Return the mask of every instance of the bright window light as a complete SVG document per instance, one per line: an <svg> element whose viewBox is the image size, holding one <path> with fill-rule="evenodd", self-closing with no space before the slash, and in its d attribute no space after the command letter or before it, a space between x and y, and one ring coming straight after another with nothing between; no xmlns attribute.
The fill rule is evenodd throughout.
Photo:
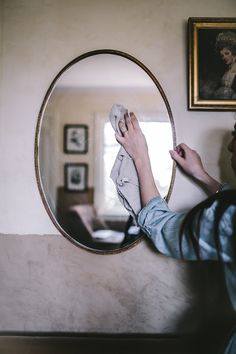
<svg viewBox="0 0 236 354"><path fill-rule="evenodd" d="M166 196L170 184L173 164L168 151L173 148L171 123L167 122L151 122L140 122L141 129L146 137L155 181L162 197ZM114 131L109 121L104 123L104 152L103 169L102 173L104 178L102 178L103 184L103 202L103 206L100 205L100 210L103 210L104 215L128 215L118 198L114 182L111 180L110 175L111 170L120 147L114 136Z"/></svg>

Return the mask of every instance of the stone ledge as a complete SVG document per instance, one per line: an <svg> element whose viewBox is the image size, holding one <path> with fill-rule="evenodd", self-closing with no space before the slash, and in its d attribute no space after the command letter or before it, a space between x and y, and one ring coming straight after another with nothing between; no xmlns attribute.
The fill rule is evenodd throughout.
<svg viewBox="0 0 236 354"><path fill-rule="evenodd" d="M9 354L17 354L21 353L28 354L91 354L95 353L98 354L123 354L127 353L144 354L158 354L192 354L203 353L198 344L200 341L196 337L185 335L181 336L177 335L123 334L103 334L83 333L79 334L75 333L50 333L4 332L0 334L0 353Z"/></svg>

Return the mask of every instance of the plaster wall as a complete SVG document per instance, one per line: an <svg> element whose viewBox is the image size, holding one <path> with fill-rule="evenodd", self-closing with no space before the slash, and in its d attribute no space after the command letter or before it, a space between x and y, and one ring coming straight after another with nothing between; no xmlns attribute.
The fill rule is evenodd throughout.
<svg viewBox="0 0 236 354"><path fill-rule="evenodd" d="M208 318L215 319L227 313L228 303L223 301L224 289L219 289L208 267L172 260L157 254L148 242L144 241L134 248L123 253L107 256L96 255L77 248L60 236L52 224L41 202L34 173L34 136L37 118L44 95L56 74L71 60L84 52L105 48L116 49L130 54L144 63L158 79L164 90L171 106L175 122L178 143L184 141L199 151L209 172L217 177L223 177L230 180L232 176L226 166L227 152L222 142L229 138L229 132L234 122L233 112L191 112L187 110L187 50L186 27L188 17L229 17L236 12L235 0L178 0L129 0L110 1L106 0L6 0L0 2L0 91L0 164L1 168L0 179L0 273L0 305L1 311L0 330L138 332L167 332L194 331ZM192 183L178 172L169 205L175 210L185 209L199 201L205 195ZM206 300L211 297L210 307Z"/></svg>

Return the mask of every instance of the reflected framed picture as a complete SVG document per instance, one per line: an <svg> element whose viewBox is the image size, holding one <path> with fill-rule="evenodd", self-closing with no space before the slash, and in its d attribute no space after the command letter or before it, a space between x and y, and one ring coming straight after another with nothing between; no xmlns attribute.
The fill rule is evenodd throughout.
<svg viewBox="0 0 236 354"><path fill-rule="evenodd" d="M66 163L64 166L64 183L66 191L73 192L83 192L87 190L88 180L88 165L84 163Z"/></svg>
<svg viewBox="0 0 236 354"><path fill-rule="evenodd" d="M236 18L188 18L188 43L189 47L188 54L188 60L189 68L188 73L189 77L188 84L188 108L191 110L236 110Z"/></svg>
<svg viewBox="0 0 236 354"><path fill-rule="evenodd" d="M84 125L77 125L69 124L64 126L64 151L65 153L76 154L84 154L88 152L88 126Z"/></svg>

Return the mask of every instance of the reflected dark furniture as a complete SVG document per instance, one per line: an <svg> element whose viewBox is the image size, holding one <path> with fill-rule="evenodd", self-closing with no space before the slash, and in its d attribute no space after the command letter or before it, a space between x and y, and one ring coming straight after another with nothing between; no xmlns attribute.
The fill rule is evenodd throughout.
<svg viewBox="0 0 236 354"><path fill-rule="evenodd" d="M120 244L106 243L97 242L91 238L91 232L100 229L113 229L117 231L125 231L126 220L114 223L111 225L97 216L95 209L92 214L94 198L94 190L91 188L84 192L69 192L64 189L64 187L59 187L57 193L57 219L64 230L75 240L87 247L98 250L115 250L120 248ZM87 212L85 211L87 206Z"/></svg>
<svg viewBox="0 0 236 354"><path fill-rule="evenodd" d="M93 204L94 202L94 189L89 187L86 191L82 192L69 192L62 186L58 188L57 193L57 216L59 223L63 222L65 215L70 207L75 206L73 205L89 204Z"/></svg>

